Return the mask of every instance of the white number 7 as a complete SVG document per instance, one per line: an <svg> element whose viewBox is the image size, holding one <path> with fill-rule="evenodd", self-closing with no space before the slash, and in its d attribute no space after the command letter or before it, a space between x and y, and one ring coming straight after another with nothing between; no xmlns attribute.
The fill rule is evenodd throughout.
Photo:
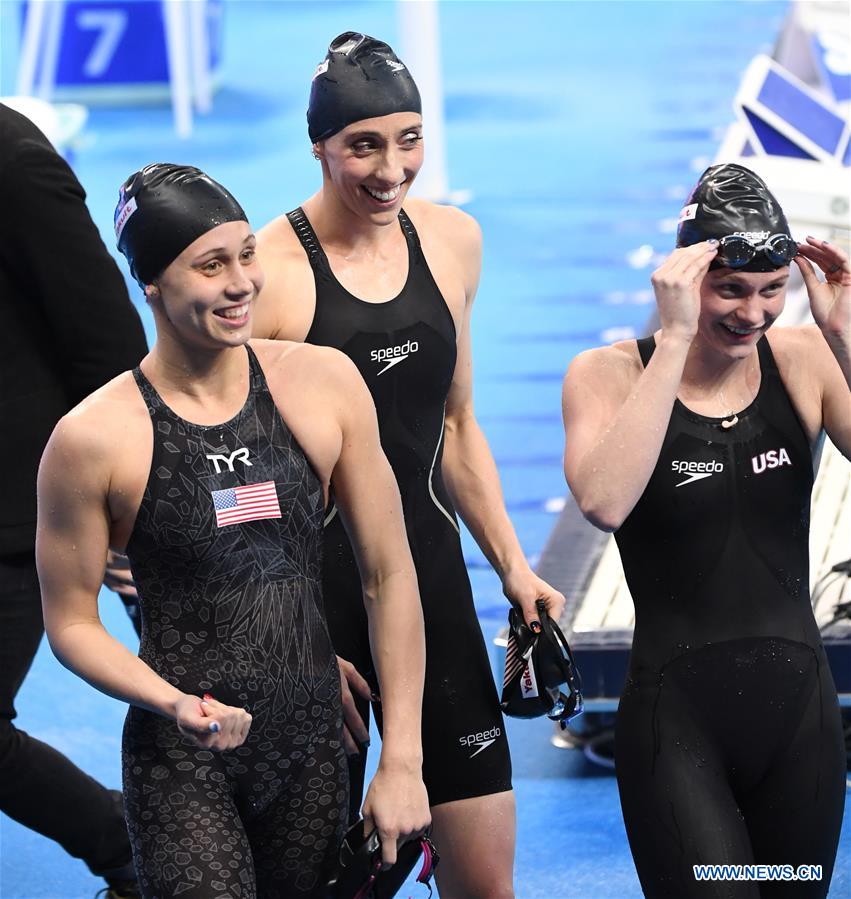
<svg viewBox="0 0 851 899"><path fill-rule="evenodd" d="M96 39L83 67L85 75L91 78L96 78L105 72L111 61L127 25L127 12L116 9L108 10L84 10L79 12L77 16L77 23L80 29L91 30L100 30L100 34Z"/></svg>

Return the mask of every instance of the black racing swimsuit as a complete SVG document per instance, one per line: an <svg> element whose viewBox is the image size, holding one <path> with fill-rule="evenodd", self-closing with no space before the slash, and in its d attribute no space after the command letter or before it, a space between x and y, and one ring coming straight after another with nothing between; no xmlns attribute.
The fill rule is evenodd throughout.
<svg viewBox="0 0 851 899"><path fill-rule="evenodd" d="M808 537L813 467L810 445L779 375L768 341L763 337L758 345L762 381L756 398L727 430L719 420L698 415L676 400L656 468L640 500L615 536L636 612L630 671L617 715L616 742L617 775L627 832L644 894L655 899L790 897L824 897L827 893L843 815L845 757L836 692L812 610L809 593ZM822 864L821 882L695 881L693 864ZM637 342L645 367L656 345L652 337Z"/></svg>
<svg viewBox="0 0 851 899"><path fill-rule="evenodd" d="M321 606L323 488L302 450L280 416L254 353L249 348L250 390L244 407L223 425L201 426L185 421L170 410L138 368L133 373L151 416L155 439L149 479L127 549L140 597L142 632L139 656L159 675L182 691L199 697L206 692L225 704L249 709L254 719L245 744L224 754L199 749L181 736L174 721L132 706L124 730L123 765L127 817L137 871L145 899L279 899L315 896L339 845L347 816L347 772L341 741L339 675Z"/></svg>
<svg viewBox="0 0 851 899"><path fill-rule="evenodd" d="M339 348L355 362L370 391L377 410L382 446L397 479L424 612L427 655L423 715L424 779L432 805L511 789L511 772L507 741L487 652L475 612L454 510L443 481L441 469L445 404L456 363L456 333L451 314L430 272L413 225L403 211L398 217L410 251L408 278L399 296L385 302L366 302L352 295L335 279L327 259L302 209L287 215L313 266L316 288L316 311L306 342ZM375 684L359 575L354 555L339 517L332 509L325 531L325 559L323 591L331 634L337 653L355 664ZM352 799L358 802L357 771L353 770Z"/></svg>

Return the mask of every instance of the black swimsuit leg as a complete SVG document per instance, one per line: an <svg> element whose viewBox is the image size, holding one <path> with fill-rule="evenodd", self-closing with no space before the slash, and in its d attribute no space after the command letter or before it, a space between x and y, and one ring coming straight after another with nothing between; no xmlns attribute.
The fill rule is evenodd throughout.
<svg viewBox="0 0 851 899"><path fill-rule="evenodd" d="M292 777L274 804L257 818L246 820L245 828L252 848L259 899L287 899L291 897L324 899L324 885L330 876L347 823L338 810L345 806L349 778L341 744L324 741L310 748L292 773Z"/></svg>
<svg viewBox="0 0 851 899"><path fill-rule="evenodd" d="M690 702L664 674L660 681L639 685L634 682L627 687L620 701L616 727L617 779L626 830L644 896L655 899L760 899L759 887L755 883L732 881L696 882L692 865L699 864L753 864L753 855L749 835L727 777L724 762L713 739L696 716Z"/></svg>
<svg viewBox="0 0 851 899"><path fill-rule="evenodd" d="M757 863L821 866L821 879L809 881L773 881L762 884L761 899L823 899L827 896L843 819L846 770L846 754L835 689L826 658L819 653L811 664L816 667L813 688L797 729L790 728L788 745L774 761L768 774L744 800L742 806L751 836Z"/></svg>
<svg viewBox="0 0 851 899"><path fill-rule="evenodd" d="M140 890L144 899L227 899L257 899L251 848L234 800L235 791L223 755L195 748L182 738L173 722L147 711L132 708L124 728L123 779L126 815Z"/></svg>

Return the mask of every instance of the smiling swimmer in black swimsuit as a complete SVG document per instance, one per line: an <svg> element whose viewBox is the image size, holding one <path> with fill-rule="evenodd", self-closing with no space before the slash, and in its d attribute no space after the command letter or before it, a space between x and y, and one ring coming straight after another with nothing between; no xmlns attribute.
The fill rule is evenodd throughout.
<svg viewBox="0 0 851 899"><path fill-rule="evenodd" d="M396 841L417 834L430 820L421 776L420 710L424 655L421 613L396 485L380 447L372 402L347 358L333 350L264 341L248 343L254 304L263 280L246 215L228 192L197 169L163 164L146 167L125 182L116 214L117 239L154 312L158 342L136 370L117 377L60 420L46 451L39 475L38 557L47 632L59 660L101 690L130 704L122 745L126 810L140 888L145 899L285 899L321 896L346 823L347 774L343 749L339 675L321 604L322 525L330 485L357 551L387 722L382 756L365 804L365 815L379 830L385 862L395 861ZM138 587L143 624L139 658L106 633L98 617L97 597L108 546L128 554Z"/></svg>
<svg viewBox="0 0 851 899"><path fill-rule="evenodd" d="M505 510L496 466L473 411L471 317L481 266L481 234L477 223L461 210L411 198L407 193L423 161L423 127L418 90L406 67L385 43L351 31L334 40L312 83L308 119L309 136L322 170L322 188L299 208L265 226L258 236L258 252L269 276L259 303L256 336L287 338L336 347L349 355L368 385L376 405L383 446L398 482L423 606L427 651L423 712L424 775L434 819L434 838L442 857L436 878L442 895L502 899L512 896L515 814L508 743L461 548L457 511L500 576L505 594L536 625L536 600L543 598L555 618L561 613L565 598L532 572ZM326 527L324 593L333 643L353 686L361 685L361 713L366 717L370 689L352 669L352 664L375 684L352 547L337 518L332 516ZM351 728L366 733L355 712ZM352 770L364 770L363 755Z"/></svg>
<svg viewBox="0 0 851 899"><path fill-rule="evenodd" d="M642 888L649 899L792 897L814 899L827 895L842 820L845 789L845 758L836 693L810 603L808 541L814 451L824 430L844 456L851 457L851 266L845 253L821 239L795 245L779 205L760 179L744 167L723 164L706 170L681 214L677 249L652 276L661 322L655 336L586 352L573 361L565 381L566 477L584 513L597 527L614 532L635 606L635 631L629 673L617 716L615 758L625 825ZM822 865L821 881L696 881L693 864ZM804 277L816 326L767 330L782 311L792 257Z"/></svg>

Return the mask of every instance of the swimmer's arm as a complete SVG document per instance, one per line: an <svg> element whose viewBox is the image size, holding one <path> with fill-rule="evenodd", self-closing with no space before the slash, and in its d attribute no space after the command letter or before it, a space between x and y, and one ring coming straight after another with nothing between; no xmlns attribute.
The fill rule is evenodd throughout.
<svg viewBox="0 0 851 899"><path fill-rule="evenodd" d="M832 442L846 458L851 459L851 380L851 372L847 373L843 370L843 360L846 367L851 367L846 353L835 350L834 343L839 342L843 348L846 342L838 337L832 344L830 337L814 326L805 326L799 330L805 338L802 355L802 363L815 370L820 388L822 426Z"/></svg>
<svg viewBox="0 0 851 899"><path fill-rule="evenodd" d="M532 571L506 510L498 470L486 438L475 417L472 384L471 315L480 275L482 242L480 229L472 218L455 214L453 242L460 250L460 256L465 262L465 309L459 334L457 361L446 405L442 474L455 507L484 554L500 577L506 597L522 609L525 618L531 627L538 617L536 601L543 601L552 617L560 617L565 601L563 595L541 579Z"/></svg>
<svg viewBox="0 0 851 899"><path fill-rule="evenodd" d="M59 422L43 454L38 479L38 518L36 557L41 587L45 627L51 647L61 663L96 688L117 699L174 718L176 702L183 696L105 630L98 615L98 594L103 578L108 546L110 521L107 501L109 486L109 466L103 448L84 419L72 413Z"/></svg>
<svg viewBox="0 0 851 899"><path fill-rule="evenodd" d="M851 389L851 261L843 250L825 240L808 237L805 243L798 243L799 254L794 260L804 280L813 317L839 366L847 386Z"/></svg>
<svg viewBox="0 0 851 899"><path fill-rule="evenodd" d="M657 335L657 347L646 369L637 373L638 363L621 348L610 347L587 351L576 357L569 367L563 386L563 413L565 432L564 468L566 480L584 516L600 530L613 531L620 527L644 491L656 465L678 389L690 343L686 337Z"/></svg>
<svg viewBox="0 0 851 899"><path fill-rule="evenodd" d="M379 679L384 725L382 759L409 759L419 767L422 758L420 721L425 661L425 648L422 612L415 571L411 557L396 480L381 448L375 409L367 389L350 359L341 359L340 367L348 370L340 380L338 415L342 428L342 448L332 474L334 496L357 559L362 581L373 657Z"/></svg>
<svg viewBox="0 0 851 899"><path fill-rule="evenodd" d="M382 747L377 770L362 806L367 829L378 828L385 865L395 863L397 842L407 841L423 830L430 821L427 792L422 781L421 711L425 665L425 644L422 611L415 572L408 544L397 483L381 447L375 410L370 396L351 361L347 359L341 369L348 369L339 386L337 411L342 433L342 448L331 478L335 498L357 558L369 622L370 645L379 680L383 721Z"/></svg>
<svg viewBox="0 0 851 899"><path fill-rule="evenodd" d="M661 324L656 349L647 367L642 369L633 344L593 350L576 357L566 375L563 391L563 412L566 438L564 461L565 477L584 516L599 529L612 532L620 527L644 491L657 462L690 347L698 328L700 304L700 284L717 252L717 244L709 241L675 250L651 275Z"/></svg>

